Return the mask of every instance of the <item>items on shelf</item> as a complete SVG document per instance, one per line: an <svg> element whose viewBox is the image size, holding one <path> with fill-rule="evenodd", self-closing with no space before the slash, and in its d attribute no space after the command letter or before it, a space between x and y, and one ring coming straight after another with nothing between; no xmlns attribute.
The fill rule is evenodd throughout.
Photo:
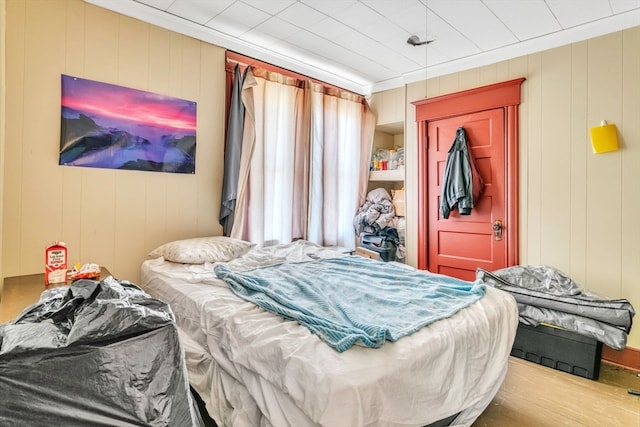
<svg viewBox="0 0 640 427"><path fill-rule="evenodd" d="M374 171L404 169L404 147L399 147L396 149L389 149L379 148L374 152L372 161L370 166L370 170Z"/></svg>

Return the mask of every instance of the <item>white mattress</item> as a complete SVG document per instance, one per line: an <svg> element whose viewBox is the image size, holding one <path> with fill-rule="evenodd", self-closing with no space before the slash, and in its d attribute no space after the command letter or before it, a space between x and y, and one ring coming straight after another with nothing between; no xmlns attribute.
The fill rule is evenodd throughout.
<svg viewBox="0 0 640 427"><path fill-rule="evenodd" d="M169 263L160 258L145 261L142 266L142 286L149 294L170 304L176 318L186 356L191 383L206 402L208 411L219 426L249 427L264 426L423 426L458 413L453 426L469 426L493 399L506 374L508 359L518 322L517 305L511 294L489 287L485 297L451 317L432 324L409 336L375 349L356 346L340 354L297 323L283 319L235 296L222 281L215 277L212 264L192 265ZM282 247L254 249L242 257L227 263L230 268L242 269L284 259L302 260L309 256L336 256L334 252L299 242Z"/></svg>

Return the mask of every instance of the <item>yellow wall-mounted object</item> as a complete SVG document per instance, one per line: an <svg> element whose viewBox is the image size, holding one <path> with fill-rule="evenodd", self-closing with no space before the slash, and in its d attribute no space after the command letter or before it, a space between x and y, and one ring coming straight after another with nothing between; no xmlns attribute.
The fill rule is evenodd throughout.
<svg viewBox="0 0 640 427"><path fill-rule="evenodd" d="M614 151L618 150L618 146L617 129L615 124L609 124L605 121L602 121L600 126L590 128L590 133L593 151L595 154Z"/></svg>

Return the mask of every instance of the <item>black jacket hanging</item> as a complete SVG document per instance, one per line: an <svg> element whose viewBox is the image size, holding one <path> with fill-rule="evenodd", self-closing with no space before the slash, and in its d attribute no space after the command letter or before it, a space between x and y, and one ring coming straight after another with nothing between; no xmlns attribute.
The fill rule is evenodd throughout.
<svg viewBox="0 0 640 427"><path fill-rule="evenodd" d="M247 71L248 67L241 73L239 64L236 64L234 71L234 78L228 116L226 140L225 145L224 170L221 203L219 217L219 222L223 227L223 234L229 237L234 222L236 202L238 189L238 178L240 166L240 161L245 115L245 108L241 98L242 87Z"/></svg>
<svg viewBox="0 0 640 427"><path fill-rule="evenodd" d="M457 204L460 215L469 215L474 205L484 188L484 183L473 158L469 148L466 133L463 127L457 129L455 138L451 147L448 152L445 168L441 184L440 212L442 217L447 219L451 211Z"/></svg>

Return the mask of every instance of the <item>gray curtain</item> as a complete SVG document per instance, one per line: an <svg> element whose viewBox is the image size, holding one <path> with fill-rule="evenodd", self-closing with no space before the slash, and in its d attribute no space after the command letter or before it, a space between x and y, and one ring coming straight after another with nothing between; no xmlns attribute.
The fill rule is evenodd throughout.
<svg viewBox="0 0 640 427"><path fill-rule="evenodd" d="M238 181L245 115L245 109L241 97L241 92L246 72L241 73L239 64L235 65L234 78L230 102L225 147L224 170L219 222L222 226L224 235L229 236L234 222L236 202L238 191Z"/></svg>

